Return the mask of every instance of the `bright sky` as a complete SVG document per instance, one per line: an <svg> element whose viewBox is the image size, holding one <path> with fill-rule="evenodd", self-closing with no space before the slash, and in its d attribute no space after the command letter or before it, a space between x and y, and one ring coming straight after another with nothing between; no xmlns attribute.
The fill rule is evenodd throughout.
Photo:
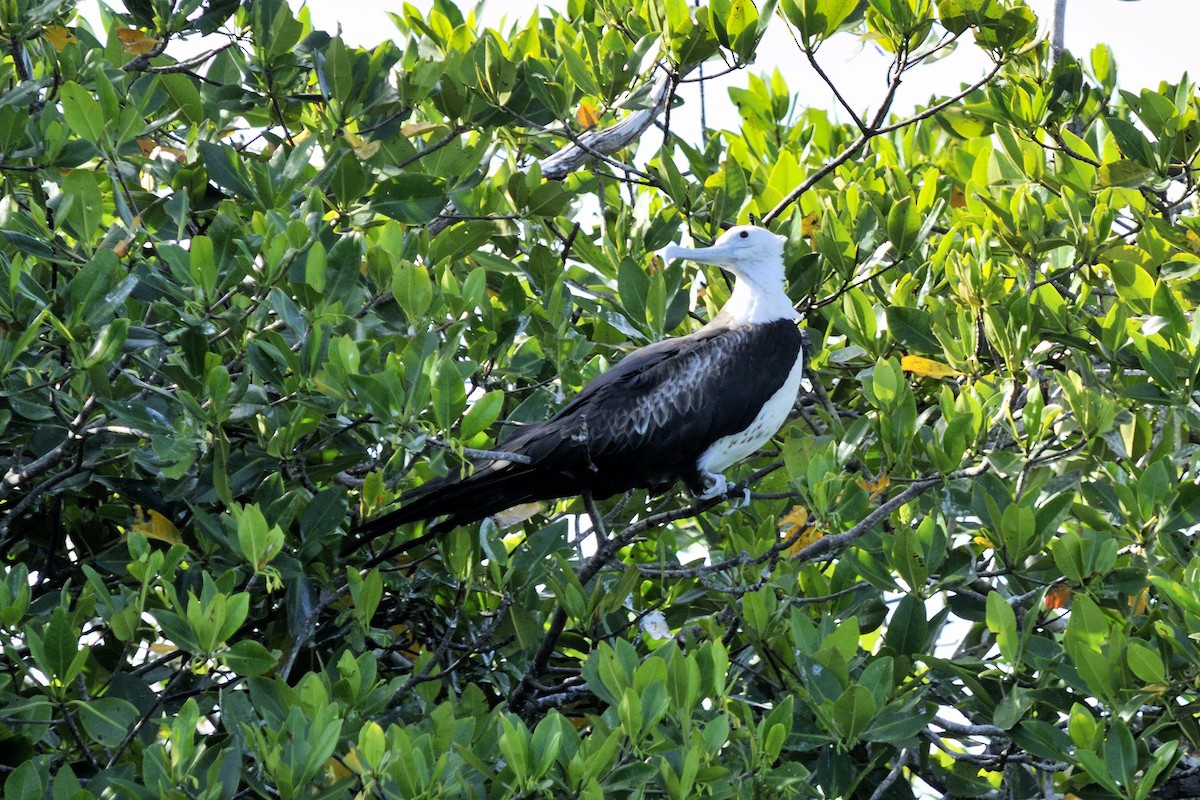
<svg viewBox="0 0 1200 800"><path fill-rule="evenodd" d="M1160 80L1177 81L1186 70L1192 77L1200 76L1200 50L1194 43L1200 27L1200 0L1067 0L1066 46L1083 61L1098 42L1106 42L1115 51L1121 87L1134 90L1156 86ZM819 62L855 109L873 109L883 93L888 61L887 55L847 34L825 42L818 54ZM385 11L399 11L403 0L307 0L315 27L334 32L340 27L347 42L371 48L395 30ZM942 61L915 69L899 91L895 109L901 112L928 101L931 96L949 94L980 77L989 66L983 54L965 46ZM783 25L776 23L759 49L759 59L750 69L765 73L780 67L790 88L804 105L835 109L834 97L799 54ZM744 86L747 78L741 71L707 83L705 98L709 126L730 128L738 119L726 91L729 86ZM527 19L539 5L563 9L567 0L494 0L485 6L484 24L505 30L512 21ZM690 95L684 92L685 106L673 116L673 122L699 129L698 91L694 84ZM1028 0L1047 26L1054 0ZM81 0L79 7L90 19L97 20L97 0ZM431 0L408 0L420 9L432 6ZM108 0L113 7L121 7L121 0ZM474 7L474 2L461 2L464 8ZM295 7L301 0L290 0Z"/></svg>
<svg viewBox="0 0 1200 800"><path fill-rule="evenodd" d="M1194 42L1200 27L1200 0L1067 0L1066 46L1083 61L1098 42L1107 42L1115 53L1121 87L1134 90L1156 86L1161 80L1177 81L1186 70L1192 77L1200 77L1200 50ZM863 44L852 36L842 35L824 44L818 55L821 65L856 109L873 108L883 94L888 57L876 48ZM931 96L949 94L982 76L989 65L984 55L965 46L938 63L914 70L901 88L895 108L901 112L928 101ZM783 25L776 23L759 49L759 59L750 69L768 73L778 66L801 103L834 109L836 100L799 54ZM345 0L308 0L314 25L334 32L340 23L346 40L368 47L393 29L384 12L400 8L400 0L359 0L348 15ZM706 109L710 127L735 126L737 117L726 91L729 86L744 86L745 74L738 72L706 84ZM485 6L484 23L490 26L529 17L538 5L564 9L566 0L494 0ZM1028 0L1047 27L1054 0ZM698 131L699 108L694 91L686 106L694 109L690 119ZM429 0L408 0L420 9L433 5ZM672 118L675 124L689 117L677 112Z"/></svg>

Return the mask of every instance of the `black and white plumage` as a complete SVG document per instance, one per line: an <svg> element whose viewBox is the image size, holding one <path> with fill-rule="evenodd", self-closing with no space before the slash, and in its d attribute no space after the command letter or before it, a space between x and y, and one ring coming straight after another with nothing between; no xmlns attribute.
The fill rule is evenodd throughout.
<svg viewBox="0 0 1200 800"><path fill-rule="evenodd" d="M411 494L400 508L364 524L356 533L358 543L413 521L438 520L432 533L486 517L519 504L583 494L599 499L640 487L659 493L681 480L699 498L714 497L727 491L723 470L756 451L782 426L795 402L803 373L803 355L797 315L784 290L783 238L759 227L741 226L727 231L711 247L694 249L670 245L661 252L664 258L683 258L724 268L736 278L732 296L712 321L694 333L655 343L634 351L590 383L550 420L524 427L496 446L499 452L521 455L528 464L510 460L478 460L465 478L454 475L429 482Z"/></svg>

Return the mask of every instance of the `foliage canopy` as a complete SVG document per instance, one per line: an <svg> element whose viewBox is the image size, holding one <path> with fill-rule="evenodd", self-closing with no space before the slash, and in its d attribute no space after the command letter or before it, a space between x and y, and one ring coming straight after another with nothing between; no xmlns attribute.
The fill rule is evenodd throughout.
<svg viewBox="0 0 1200 800"><path fill-rule="evenodd" d="M6 797L529 796L811 797L1011 796L1148 797L1198 744L1200 569L1191 541L1200 506L1196 469L1200 231L1194 180L1200 133L1196 88L1186 80L1120 92L1110 51L1052 59L1024 3L998 0L708 0L579 0L506 31L487 30L446 0L395 14L396 37L366 51L319 30L283 0L131 0L97 32L75 18L70 0L0 3L0 278L0 645L0 760ZM753 215L788 237L789 286L813 344L808 391L772 446L733 473L750 505L634 493L589 510L580 499L461 529L397 559L386 552L420 530L343 554L351 527L495 440L505 424L541 419L630 347L696 328L729 294L722 275L651 256L685 230L701 241ZM895 56L888 86L870 115L799 107L782 75L749 75L735 94L741 124L690 143L671 133L671 120L693 112L674 91L708 59L746 68L768 24L793 28L797 56L819 67L822 42L854 31ZM996 68L906 119L891 114L895 86L951 46L984 48ZM196 33L218 43L187 58L178 46Z"/></svg>

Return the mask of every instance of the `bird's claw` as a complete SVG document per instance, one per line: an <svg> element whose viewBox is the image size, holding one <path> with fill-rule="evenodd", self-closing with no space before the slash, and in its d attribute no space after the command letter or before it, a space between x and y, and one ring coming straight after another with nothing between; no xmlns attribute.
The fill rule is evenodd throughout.
<svg viewBox="0 0 1200 800"><path fill-rule="evenodd" d="M722 514L726 515L734 513L745 507L749 504L751 497L751 493L748 486L742 490L741 496L736 499L731 498L727 509Z"/></svg>
<svg viewBox="0 0 1200 800"><path fill-rule="evenodd" d="M722 496L727 493L729 485L728 481L723 474L710 474L705 476L709 481L708 486L698 495L698 499L703 500L710 500Z"/></svg>

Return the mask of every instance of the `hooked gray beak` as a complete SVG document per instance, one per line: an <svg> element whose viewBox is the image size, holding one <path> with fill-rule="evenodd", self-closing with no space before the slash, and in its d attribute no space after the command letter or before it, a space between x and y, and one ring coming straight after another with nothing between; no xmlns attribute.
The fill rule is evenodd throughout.
<svg viewBox="0 0 1200 800"><path fill-rule="evenodd" d="M703 248L691 248L670 244L660 250L659 254L666 260L681 258L707 264L720 265L727 261L730 254L728 246L717 245Z"/></svg>

